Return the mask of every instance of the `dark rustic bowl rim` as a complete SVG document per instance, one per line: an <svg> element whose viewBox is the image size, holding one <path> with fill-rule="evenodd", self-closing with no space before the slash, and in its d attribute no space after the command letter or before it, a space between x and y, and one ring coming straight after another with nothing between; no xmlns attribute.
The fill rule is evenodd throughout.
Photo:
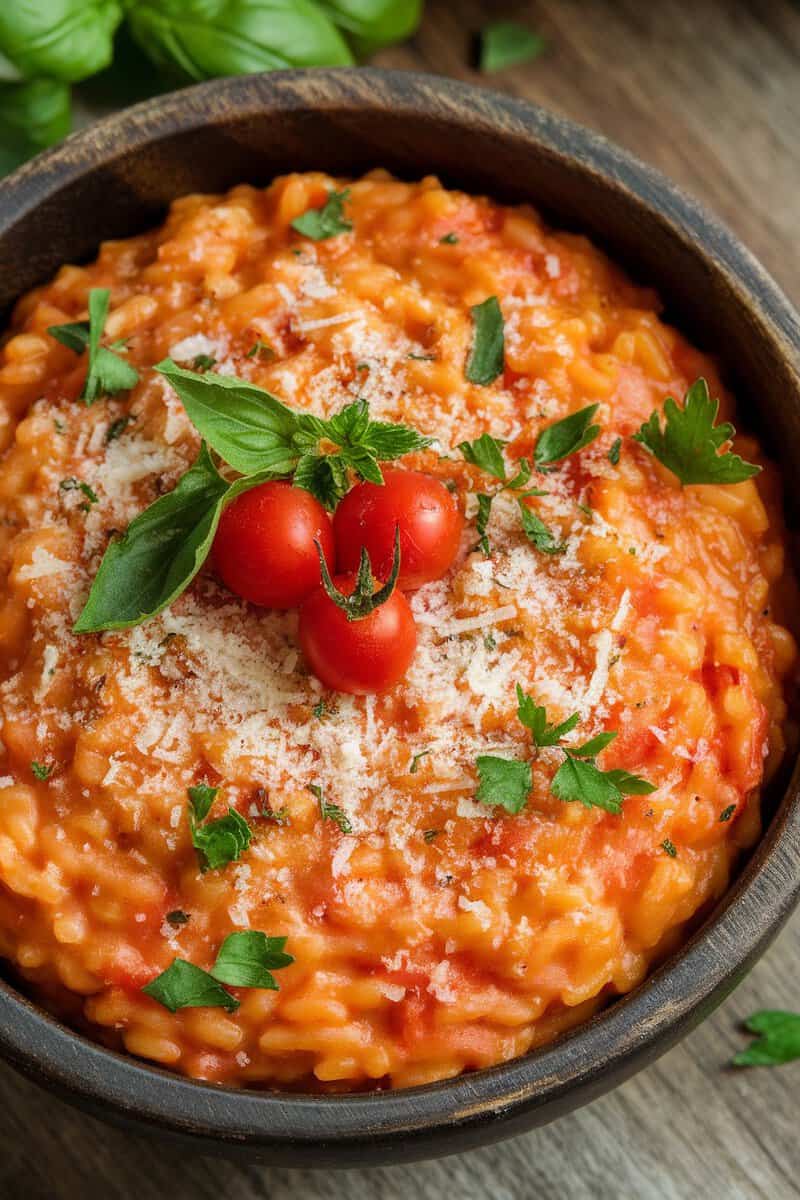
<svg viewBox="0 0 800 1200"><path fill-rule="evenodd" d="M273 1161L355 1163L364 1153L376 1158L417 1157L507 1135L531 1124L531 1114L545 1106L575 1107L602 1091L606 1074L618 1080L673 1044L729 991L776 933L800 898L800 804L798 797L800 766L796 763L784 800L748 864L704 927L637 989L555 1043L507 1063L450 1080L401 1091L323 1096L223 1088L183 1078L100 1046L64 1027L9 986L0 982L0 1052L19 1070L98 1113L189 1140L211 1138L219 1145L262 1153ZM489 122L500 138L511 129L576 169L606 177L666 223L748 300L761 331L780 349L800 387L800 322L783 293L733 234L665 178L598 135L524 101L446 79L416 73L359 68L357 90L351 90L352 69L314 70L313 77L320 108L343 109L393 105L424 121L431 87L450 109L450 120ZM0 231L82 174L113 157L117 137L133 152L177 130L189 130L219 119L292 103L292 87L311 73L293 71L217 80L154 99L110 117L25 165L0 185ZM371 100L363 98L366 85L374 88Z"/></svg>

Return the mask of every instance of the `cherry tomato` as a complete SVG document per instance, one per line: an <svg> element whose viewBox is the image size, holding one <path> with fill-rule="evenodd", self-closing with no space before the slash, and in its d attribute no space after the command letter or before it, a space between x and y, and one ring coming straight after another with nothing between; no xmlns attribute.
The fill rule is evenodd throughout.
<svg viewBox="0 0 800 1200"><path fill-rule="evenodd" d="M416 628L409 604L402 592L395 589L388 599L363 618L352 620L331 600L323 586L318 586L305 601L300 611L299 626L299 641L307 664L320 681L331 689L352 694L369 694L384 691L399 681L410 666L416 646ZM345 595L352 594L356 580L355 574L334 576L334 586Z"/></svg>
<svg viewBox="0 0 800 1200"><path fill-rule="evenodd" d="M308 492L281 481L270 481L255 487L239 496L223 512L214 542L213 553L215 566L225 585L236 594L257 605L277 609L297 607L320 582L321 574L315 539L319 542L327 562L333 562L334 542L331 520L322 505Z"/></svg>
<svg viewBox="0 0 800 1200"><path fill-rule="evenodd" d="M453 497L439 480L419 472L384 468L384 486L362 481L343 498L336 511L333 523L336 543L337 569L344 572L356 571L363 546L367 548L375 578L385 581L391 569L396 527L400 532L401 564L398 585L401 589L412 590L445 574L458 552L463 520Z"/></svg>

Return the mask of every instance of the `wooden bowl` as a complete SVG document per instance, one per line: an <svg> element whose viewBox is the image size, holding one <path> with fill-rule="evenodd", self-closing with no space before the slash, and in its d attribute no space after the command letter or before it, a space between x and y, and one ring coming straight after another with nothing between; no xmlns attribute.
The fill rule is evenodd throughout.
<svg viewBox="0 0 800 1200"><path fill-rule="evenodd" d="M718 351L740 399L745 423L756 426L792 478L800 477L800 329L797 316L777 287L733 235L659 175L596 135L527 103L435 77L373 70L315 70L218 80L145 103L103 122L26 165L0 186L0 307L51 275L60 264L90 258L102 239L124 237L157 223L170 199L191 191L217 191L243 181L266 184L276 173L314 168L351 175L379 165L412 179L435 171L445 182L506 201L531 201L560 227L585 232L641 281L659 288L672 319L703 348ZM0 1051L21 1071L98 1115L141 1131L169 1135L200 1152L221 1151L286 1165L343 1166L405 1160L459 1151L527 1130L592 1100L671 1047L731 991L780 928L800 895L800 809L796 763L766 802L769 823L759 845L716 910L684 947L634 991L555 1043L509 1063L429 1086L376 1094L325 1096L240 1091L192 1081L96 1046L43 1013L10 986L0 984Z"/></svg>

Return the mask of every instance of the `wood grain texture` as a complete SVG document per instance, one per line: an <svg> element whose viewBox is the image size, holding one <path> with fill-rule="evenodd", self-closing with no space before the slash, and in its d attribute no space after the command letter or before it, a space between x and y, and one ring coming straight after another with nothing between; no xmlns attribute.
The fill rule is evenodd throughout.
<svg viewBox="0 0 800 1200"><path fill-rule="evenodd" d="M800 1007L800 916L796 919L739 990L710 1020L652 1068L582 1111L510 1143L434 1163L339 1174L234 1166L219 1160L174 1160L160 1144L110 1131L23 1082L6 1069L0 1069L0 1195L22 1200L76 1200L92 1190L113 1200L204 1200L224 1194L227 1200L282 1200L330 1197L354 1200L394 1200L414 1191L431 1200L452 1192L467 1200L651 1198L655 1200L785 1198L797 1195L800 1154L797 1126L800 1064L771 1071L731 1071L724 1066L743 1041L736 1022L757 1007ZM465 0L431 0L423 28L413 44L383 53L379 65L426 69L485 83L465 66L471 37L492 15L522 19L545 34L551 47L540 61L493 77L490 82L589 124L665 171L725 218L793 297L800 303L800 251L795 238L800 205L800 8L786 0L666 0L649 6L633 0L547 0L526 4L494 4Z"/></svg>

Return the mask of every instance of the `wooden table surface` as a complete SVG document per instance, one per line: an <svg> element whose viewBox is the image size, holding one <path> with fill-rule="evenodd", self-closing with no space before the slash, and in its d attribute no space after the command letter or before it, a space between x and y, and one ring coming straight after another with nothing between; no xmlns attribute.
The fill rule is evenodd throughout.
<svg viewBox="0 0 800 1200"><path fill-rule="evenodd" d="M176 1160L156 1141L132 1138L89 1120L0 1067L0 1197L16 1200L77 1200L91 1193L107 1200L321 1200L398 1200L415 1190L424 1200L526 1200L536 1197L564 1200L697 1200L781 1200L800 1195L800 1063L771 1070L733 1071L725 1065L744 1042L736 1022L759 1007L800 1007L800 920L798 915L738 991L692 1036L626 1085L554 1125L491 1148L432 1163L338 1174L244 1166L203 1158ZM490 84L544 104L599 130L671 175L727 221L800 304L800 245L796 236L800 199L800 6L790 0L567 0L495 4L466 0L430 0L422 29L413 43L382 53L380 65L422 69L484 83L467 65L470 37L492 16L521 18L548 38L548 54L535 62L493 77Z"/></svg>

